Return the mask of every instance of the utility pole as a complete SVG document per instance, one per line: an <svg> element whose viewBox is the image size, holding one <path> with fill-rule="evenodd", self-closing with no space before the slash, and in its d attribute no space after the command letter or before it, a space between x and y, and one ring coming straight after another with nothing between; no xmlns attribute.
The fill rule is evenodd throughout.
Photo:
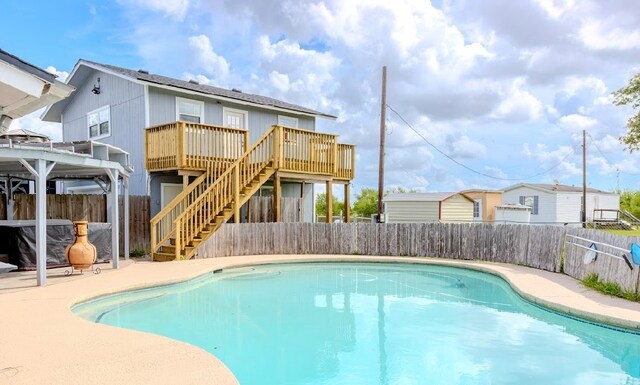
<svg viewBox="0 0 640 385"><path fill-rule="evenodd" d="M387 71L387 67L383 65L382 72L382 85L381 104L380 127L380 138L379 161L378 199L378 223L382 222L383 208L384 178L384 158L386 129L386 91Z"/></svg>
<svg viewBox="0 0 640 385"><path fill-rule="evenodd" d="M582 210L581 217L582 227L586 229L586 203L587 201L586 196L587 192L586 179L586 131L587 130L583 129L582 148L583 177L583 181L582 204Z"/></svg>

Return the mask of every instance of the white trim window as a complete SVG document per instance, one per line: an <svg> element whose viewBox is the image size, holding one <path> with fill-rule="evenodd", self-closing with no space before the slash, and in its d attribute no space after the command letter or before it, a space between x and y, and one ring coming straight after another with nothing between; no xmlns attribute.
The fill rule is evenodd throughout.
<svg viewBox="0 0 640 385"><path fill-rule="evenodd" d="M93 140L102 138L107 137L111 135L110 114L110 106L108 105L87 113L88 138Z"/></svg>
<svg viewBox="0 0 640 385"><path fill-rule="evenodd" d="M238 129L247 129L248 123L248 112L243 110L239 110L225 107L223 107L223 126L226 127Z"/></svg>
<svg viewBox="0 0 640 385"><path fill-rule="evenodd" d="M204 102L202 101L176 97L176 120L181 121L193 123L204 123Z"/></svg>
<svg viewBox="0 0 640 385"><path fill-rule="evenodd" d="M475 219L479 219L481 216L480 211L481 201L479 200L474 200L473 211L473 216Z"/></svg>
<svg viewBox="0 0 640 385"><path fill-rule="evenodd" d="M291 117L282 115L278 115L278 125L288 127L298 128L298 118Z"/></svg>

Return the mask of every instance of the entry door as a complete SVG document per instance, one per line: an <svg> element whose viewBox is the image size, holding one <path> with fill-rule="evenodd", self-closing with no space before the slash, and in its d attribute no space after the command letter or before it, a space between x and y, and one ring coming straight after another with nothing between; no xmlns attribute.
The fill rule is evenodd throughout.
<svg viewBox="0 0 640 385"><path fill-rule="evenodd" d="M247 125L247 112L245 111L224 108L223 113L223 126L232 128L241 129L246 129Z"/></svg>
<svg viewBox="0 0 640 385"><path fill-rule="evenodd" d="M182 192L183 186L182 184L165 183L161 183L161 210L178 195Z"/></svg>

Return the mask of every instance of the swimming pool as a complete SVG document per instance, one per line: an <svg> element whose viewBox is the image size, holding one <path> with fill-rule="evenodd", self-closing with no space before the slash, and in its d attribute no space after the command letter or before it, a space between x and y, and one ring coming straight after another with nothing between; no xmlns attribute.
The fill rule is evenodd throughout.
<svg viewBox="0 0 640 385"><path fill-rule="evenodd" d="M501 279L492 275L458 268L425 265L346 263L308 263L259 266L226 270L183 283L110 296L74 307L76 314L96 322L163 335L199 346L221 359L234 373L242 385L265 384L447 384L640 384L640 335L593 324L548 311L524 301Z"/></svg>

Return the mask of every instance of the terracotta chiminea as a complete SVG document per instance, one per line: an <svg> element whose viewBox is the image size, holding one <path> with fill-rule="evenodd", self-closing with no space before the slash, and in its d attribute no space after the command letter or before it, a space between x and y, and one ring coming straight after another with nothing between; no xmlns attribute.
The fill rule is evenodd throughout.
<svg viewBox="0 0 640 385"><path fill-rule="evenodd" d="M73 223L75 236L75 242L65 248L65 256L69 264L75 269L83 270L91 267L96 262L97 256L97 251L95 246L88 241L88 221L77 221Z"/></svg>

